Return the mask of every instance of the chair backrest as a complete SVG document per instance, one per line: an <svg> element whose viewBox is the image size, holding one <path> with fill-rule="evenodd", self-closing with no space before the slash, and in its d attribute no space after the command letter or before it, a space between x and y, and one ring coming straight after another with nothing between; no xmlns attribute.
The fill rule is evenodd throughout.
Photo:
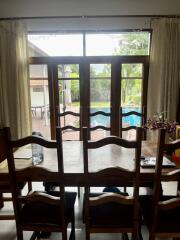
<svg viewBox="0 0 180 240"><path fill-rule="evenodd" d="M91 131L93 132L99 129L106 131L110 131L111 130L110 125L109 123L109 126L104 126L103 124L99 124L95 126L91 126L89 128L90 133L89 133L91 136ZM94 112L89 114L90 118L90 125L91 125L91 118L98 116L103 116L107 118L110 118L111 114L112 113L109 113L101 111L96 111ZM90 138L91 140L91 137Z"/></svg>
<svg viewBox="0 0 180 240"><path fill-rule="evenodd" d="M6 127L2 128L0 128L0 163L4 161L7 157L8 149L8 128Z"/></svg>
<svg viewBox="0 0 180 240"><path fill-rule="evenodd" d="M8 163L10 175L10 178L12 186L13 198L16 221L17 224L20 225L22 224L20 211L23 203L28 203L39 202L48 204L53 205L58 205L60 210L63 212L64 196L64 188L61 183L62 176L63 172L63 163L62 142L60 128L57 128L56 133L58 137L56 141L49 141L39 136L35 136L35 135L12 141L9 136L9 142ZM30 144L38 144L44 147L49 148L56 149L57 153L57 171L53 172L39 165L35 166L29 165L31 166L21 169L16 169L16 165L13 150ZM27 182L25 181L32 182L57 182L60 189L59 197L55 197L39 192L34 192L25 196L19 195L18 188L18 183L23 182ZM61 223L65 224L64 215L65 214L61 214L60 219ZM10 137L10 130L9 135Z"/></svg>
<svg viewBox="0 0 180 240"><path fill-rule="evenodd" d="M98 141L88 141L88 135L87 128L83 128L83 141L84 163L84 172L89 184L85 188L85 209L86 221L88 221L89 217L88 207L109 202L115 202L121 204L126 204L133 205L133 231L137 230L138 218L139 209L138 204L139 192L140 170L141 143L142 133L142 129L137 127L137 140L133 141L128 141L115 136L110 136L102 139ZM134 160L134 164L135 166L133 171L119 167L112 167L103 169L93 173L89 171L89 153L88 153L90 149L95 149L92 151L99 151L99 148L106 146L111 144L115 144L121 148L121 147L129 149L135 149ZM134 183L134 191L132 197L127 197L120 194L113 193L111 194L107 193L95 198L89 198L89 190L91 183L94 178L99 186L126 186L128 182ZM104 165L102 158L102 166ZM92 160L95 161L95 159Z"/></svg>
<svg viewBox="0 0 180 240"><path fill-rule="evenodd" d="M8 128L6 127L2 128L0 128L0 168L2 168L2 169L7 167L7 163L6 160L8 156L9 146ZM4 175L0 173L0 208L3 208L4 206L4 202L10 201L9 202L13 201L11 196L5 196L4 193L12 193L10 181L8 180L4 181L3 176ZM12 212L9 213L2 211L2 214L0 214L0 220L13 220L14 218L14 213ZM19 188L19 191L21 191L21 188ZM2 175L2 180L1 178ZM21 187L23 187L22 185Z"/></svg>
<svg viewBox="0 0 180 240"><path fill-rule="evenodd" d="M153 200L152 205L152 210L153 222L152 227L153 225L152 232L154 233L156 232L156 228L158 221L158 215L164 211L175 209L176 212L178 208L180 212L180 196L174 196L171 200L167 201L162 200L160 195L161 181L166 181L164 182L172 181L176 181L180 182L180 169L176 169L171 171L171 172L166 173L162 171L163 169L163 164L162 166L163 161L163 157L165 153L171 154L169 156L169 158L170 156L173 151L180 148L180 139L174 141L167 144L165 144L165 136L166 132L165 129L160 129L159 131L158 148L156 160L155 172L154 179ZM176 221L177 226L179 223L179 237L180 235L180 222L179 217ZM168 218L169 222L171 222L170 218L169 220ZM165 219L162 221L165 222Z"/></svg>
<svg viewBox="0 0 180 240"><path fill-rule="evenodd" d="M140 119L140 126L144 126L145 122L145 107L142 108L142 112L141 113L133 110L134 111L131 111L123 113L123 109L124 108L120 107L120 137L122 137L122 132L124 131L128 131L134 129L138 128L137 127L137 125L124 126L123 128L123 118L130 116L134 116L132 115L139 117Z"/></svg>
<svg viewBox="0 0 180 240"><path fill-rule="evenodd" d="M69 133L65 139L66 140L80 140L81 138L81 113L78 113L70 111L65 111L67 112L58 113L58 126L61 126L62 135L64 133ZM78 132L79 130L79 135L78 139L77 139L70 134L73 131ZM69 119L69 120L66 125L66 117L69 116L72 118L74 118L75 124L73 124L73 119ZM78 121L75 121L75 119L78 119Z"/></svg>

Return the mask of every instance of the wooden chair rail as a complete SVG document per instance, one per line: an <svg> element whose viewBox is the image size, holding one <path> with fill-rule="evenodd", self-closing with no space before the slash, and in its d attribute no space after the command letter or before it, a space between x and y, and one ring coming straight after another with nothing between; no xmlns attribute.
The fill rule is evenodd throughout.
<svg viewBox="0 0 180 240"><path fill-rule="evenodd" d="M41 192L37 191L33 191L35 192L32 192L26 196L19 196L18 199L21 203L27 203L36 202L40 202L47 203L47 204L59 206L60 204L60 199L61 198L57 197Z"/></svg>
<svg viewBox="0 0 180 240"><path fill-rule="evenodd" d="M71 130L76 131L80 131L81 128L80 127L76 127L69 125L65 125L67 126L61 127L61 131Z"/></svg>
<svg viewBox="0 0 180 240"><path fill-rule="evenodd" d="M142 117L142 113L141 113L134 111L130 111L126 113L122 113L122 117L126 117L131 115L135 115L141 117Z"/></svg>
<svg viewBox="0 0 180 240"><path fill-rule="evenodd" d="M94 197L90 197L89 200L89 206L96 206L107 203L114 202L112 203L117 203L127 205L132 205L134 201L134 197L124 196L120 194L114 193L104 193L104 194Z"/></svg>
<svg viewBox="0 0 180 240"><path fill-rule="evenodd" d="M107 137L103 139L97 141L89 142L87 144L89 149L92 149L102 147L108 144L115 144L123 147L130 148L136 148L137 146L137 142L135 141L130 141L123 139L118 138L120 137L113 136L109 136L111 137Z"/></svg>
<svg viewBox="0 0 180 240"><path fill-rule="evenodd" d="M95 117L93 116L101 115L109 117L112 115L109 113L108 113L101 111L95 111L97 112L90 113L90 117Z"/></svg>
<svg viewBox="0 0 180 240"><path fill-rule="evenodd" d="M58 117L62 117L65 116L70 115L78 117L80 117L80 113L76 113L71 111L65 111L67 112L59 113L58 112Z"/></svg>
<svg viewBox="0 0 180 240"><path fill-rule="evenodd" d="M94 127L90 127L90 130L93 131L100 129L108 131L112 130L111 129L110 127L100 126L102 125L98 125Z"/></svg>
<svg viewBox="0 0 180 240"><path fill-rule="evenodd" d="M58 146L56 141L50 141L46 140L42 137L38 136L30 136L17 140L11 141L11 145L13 148L25 146L24 145L35 143L38 144L40 144L45 147L50 148L57 148L57 146Z"/></svg>
<svg viewBox="0 0 180 240"><path fill-rule="evenodd" d="M122 131L126 131L134 129L134 130L138 127L134 126L129 126L127 127L122 127L121 129Z"/></svg>
<svg viewBox="0 0 180 240"><path fill-rule="evenodd" d="M180 207L180 198L172 198L174 199L165 200L167 201L162 201L158 202L158 206L159 210L168 210L173 208Z"/></svg>
<svg viewBox="0 0 180 240"><path fill-rule="evenodd" d="M39 181L54 182L58 181L56 180L61 178L61 174L57 172L53 172L43 167L35 166L31 166L23 169L16 170L16 172L15 172L17 180L21 182L22 181L36 181L41 182Z"/></svg>
<svg viewBox="0 0 180 240"><path fill-rule="evenodd" d="M91 173L92 174L96 175L97 174L99 178L100 179L104 177L105 179L105 177L110 178L114 178L119 177L126 178L126 180L133 180L131 179L135 178L135 173L134 171L130 171L127 169L119 167L109 167L111 168L107 168L100 170L96 171L98 172L90 173L88 174L90 178ZM128 176L127 174L128 172Z"/></svg>
<svg viewBox="0 0 180 240"><path fill-rule="evenodd" d="M180 169L176 169L178 170L174 170L170 172L166 173L162 173L161 178L162 181L180 181Z"/></svg>

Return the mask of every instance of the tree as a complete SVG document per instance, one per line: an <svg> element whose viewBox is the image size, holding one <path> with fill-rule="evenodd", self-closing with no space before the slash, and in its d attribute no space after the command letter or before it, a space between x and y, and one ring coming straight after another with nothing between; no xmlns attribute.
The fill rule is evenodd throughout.
<svg viewBox="0 0 180 240"><path fill-rule="evenodd" d="M123 40L122 38L119 42L119 46L116 48L115 47L114 55L148 55L149 45L149 38L147 32L139 32L135 33L134 32L130 33L127 33L123 35Z"/></svg>

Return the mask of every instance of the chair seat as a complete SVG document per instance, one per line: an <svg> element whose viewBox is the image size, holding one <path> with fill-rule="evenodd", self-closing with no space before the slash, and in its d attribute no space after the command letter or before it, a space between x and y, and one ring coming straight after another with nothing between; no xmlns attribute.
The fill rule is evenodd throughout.
<svg viewBox="0 0 180 240"><path fill-rule="evenodd" d="M39 226L43 225L45 227L47 223L47 226L52 225L50 226L58 227L62 225L61 218L61 211L59 207L59 206L38 202L33 202L29 203L26 203L22 208L20 215L20 220L23 225L30 225ZM71 220L72 218L72 214L74 211L74 205L77 193L75 192L66 192L65 195L65 200L66 206L65 211L66 221L67 225ZM57 196L57 192L52 193L53 196Z"/></svg>
<svg viewBox="0 0 180 240"><path fill-rule="evenodd" d="M133 227L133 208L134 207L126 205L128 206L117 204L119 203L109 202L111 203L102 204L98 206L91 206L89 211L90 223L91 227L99 228L100 227L104 228L104 227L108 228L117 227L121 228L125 227L129 227L129 228Z"/></svg>
<svg viewBox="0 0 180 240"><path fill-rule="evenodd" d="M129 227L129 228L133 227L133 207L128 205L120 205L119 203L109 202L109 203L98 205L100 206L91 206L89 211L90 223L91 227L98 228L103 227L101 228L124 227ZM125 196L129 196L126 192L114 191L115 188L105 188L104 192L113 192L120 193ZM94 197L104 194L102 193L91 193L90 192L89 197Z"/></svg>
<svg viewBox="0 0 180 240"><path fill-rule="evenodd" d="M179 219L180 213L180 207L178 207L168 210L159 210L158 215L157 221L157 225L156 232L171 233L179 233L180 229L180 217ZM151 209L152 203L152 197L151 195L148 195L144 196L140 196L140 202L144 217L144 219L149 229L151 228L153 218ZM162 196L161 202L162 201L168 200L175 197L173 196Z"/></svg>

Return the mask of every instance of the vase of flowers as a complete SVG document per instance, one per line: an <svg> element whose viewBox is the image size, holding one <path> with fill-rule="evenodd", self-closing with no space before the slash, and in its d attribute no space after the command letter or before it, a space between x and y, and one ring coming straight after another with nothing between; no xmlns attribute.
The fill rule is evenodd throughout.
<svg viewBox="0 0 180 240"><path fill-rule="evenodd" d="M166 136L165 140L166 144L170 139L175 139L175 135L176 127L177 124L176 121L170 121L168 120L164 117L165 113L166 112L162 112L158 113L155 113L152 119L148 119L145 125L145 129L147 129L152 130L148 132L150 133L148 134L153 141L157 142L158 138L158 131L155 130L161 129L165 129L166 131Z"/></svg>

